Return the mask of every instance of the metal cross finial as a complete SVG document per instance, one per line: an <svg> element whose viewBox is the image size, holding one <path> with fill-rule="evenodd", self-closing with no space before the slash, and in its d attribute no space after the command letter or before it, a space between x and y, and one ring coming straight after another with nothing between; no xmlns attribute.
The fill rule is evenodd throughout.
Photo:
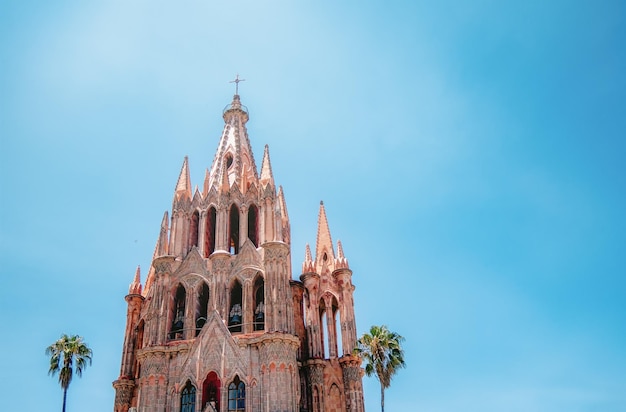
<svg viewBox="0 0 626 412"><path fill-rule="evenodd" d="M235 83L236 85L236 93L234 94L238 95L238 86L239 82L245 81L245 79L239 79L239 75L237 73L236 78L236 79L232 81L229 82L231 83Z"/></svg>

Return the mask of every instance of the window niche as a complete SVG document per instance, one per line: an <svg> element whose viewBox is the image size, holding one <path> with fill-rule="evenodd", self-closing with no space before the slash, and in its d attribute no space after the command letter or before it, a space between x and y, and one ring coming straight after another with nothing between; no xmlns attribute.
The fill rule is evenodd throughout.
<svg viewBox="0 0 626 412"><path fill-rule="evenodd" d="M238 254L239 252L240 241L239 236L240 223L239 218L239 210L237 206L233 204L230 209L229 218L229 252L232 254Z"/></svg>
<svg viewBox="0 0 626 412"><path fill-rule="evenodd" d="M245 411L245 384L240 380L238 376L235 376L234 380L229 384L228 389L228 411L231 412Z"/></svg>
<svg viewBox="0 0 626 412"><path fill-rule="evenodd" d="M181 405L180 412L195 412L196 394L196 388L192 385L190 381L187 381L187 383L183 389L181 395Z"/></svg>
<svg viewBox="0 0 626 412"><path fill-rule="evenodd" d="M259 275L256 280L254 284L254 312L254 326L253 330L256 331L264 330L265 322L265 306L264 281L263 277Z"/></svg>
<svg viewBox="0 0 626 412"><path fill-rule="evenodd" d="M237 280L235 280L231 288L230 295L230 303L228 321L229 330L233 333L238 333L242 331L243 314L242 305L242 288L241 283Z"/></svg>
<svg viewBox="0 0 626 412"><path fill-rule="evenodd" d="M199 212L196 210L191 216L189 232L189 247L190 251L193 247L198 247L199 231Z"/></svg>
<svg viewBox="0 0 626 412"><path fill-rule="evenodd" d="M219 378L215 372L211 371L207 376L203 384L202 401L202 405L203 411L220 411L220 394L221 382Z"/></svg>
<svg viewBox="0 0 626 412"><path fill-rule="evenodd" d="M206 283L202 282L202 286L198 292L195 325L196 329L195 336L198 336L207 320L208 312L209 292L209 288Z"/></svg>
<svg viewBox="0 0 626 412"><path fill-rule="evenodd" d="M215 250L216 245L215 241L216 237L216 221L217 215L215 207L209 207L207 214L206 222L205 224L206 226L204 234L205 234L205 247L204 249L205 253L205 257L209 257Z"/></svg>
<svg viewBox="0 0 626 412"><path fill-rule="evenodd" d="M176 290L174 300L172 322L169 338L173 340L182 339L184 334L185 307L186 301L186 291L183 285L179 284Z"/></svg>
<svg viewBox="0 0 626 412"><path fill-rule="evenodd" d="M258 209L255 205L251 205L248 211L248 237L253 244L257 247L259 246L258 231Z"/></svg>

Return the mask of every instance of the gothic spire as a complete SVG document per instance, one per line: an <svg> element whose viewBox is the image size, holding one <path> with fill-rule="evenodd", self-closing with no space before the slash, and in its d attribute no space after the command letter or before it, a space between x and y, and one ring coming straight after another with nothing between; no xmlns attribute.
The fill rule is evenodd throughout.
<svg viewBox="0 0 626 412"><path fill-rule="evenodd" d="M140 295L141 293L142 288L140 278L140 266L138 266L134 277L133 283L130 284L129 289L129 294L135 294Z"/></svg>
<svg viewBox="0 0 626 412"><path fill-rule="evenodd" d="M262 186L266 186L268 183L274 186L274 180L270 160L269 151L269 147L266 143L264 150L264 154L262 162L261 171L260 182Z"/></svg>
<svg viewBox="0 0 626 412"><path fill-rule="evenodd" d="M205 170L205 175L203 187L203 196L206 197L209 191L209 185L210 177L208 168L206 169Z"/></svg>
<svg viewBox="0 0 626 412"><path fill-rule="evenodd" d="M248 120L248 112L246 107L241 104L239 95L235 95L232 102L224 109L223 116L225 124L212 165L209 172L209 179L208 190L213 186L218 187L223 184L222 173L227 172L229 187L236 183L245 193L247 184L258 181L258 174L252 150L245 125Z"/></svg>
<svg viewBox="0 0 626 412"><path fill-rule="evenodd" d="M333 262L335 257L334 254L332 241L323 201L321 200L318 218L318 225L316 245L316 250L315 261L318 266L328 261Z"/></svg>
<svg viewBox="0 0 626 412"><path fill-rule="evenodd" d="M157 245L155 249L155 257L160 256L164 256L168 254L168 226L169 222L168 211L165 211L162 221L158 240L157 241Z"/></svg>
<svg viewBox="0 0 626 412"><path fill-rule="evenodd" d="M307 273L314 272L314 267L312 259L311 250L309 245L307 242L305 250L305 259L302 266L302 271L303 273Z"/></svg>
<svg viewBox="0 0 626 412"><path fill-rule="evenodd" d="M335 267L336 269L345 268L345 269L349 268L348 262L344 254L342 244L340 240L338 240L337 245L337 252L338 256L335 260Z"/></svg>
<svg viewBox="0 0 626 412"><path fill-rule="evenodd" d="M188 164L188 158L189 157L185 156L184 160L178 180L176 185L175 192L174 200L180 200L184 198L191 200L191 183Z"/></svg>

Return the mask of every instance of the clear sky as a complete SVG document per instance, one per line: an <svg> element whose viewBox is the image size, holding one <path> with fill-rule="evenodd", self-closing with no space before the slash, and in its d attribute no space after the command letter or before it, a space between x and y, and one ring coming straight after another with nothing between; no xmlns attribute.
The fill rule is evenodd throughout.
<svg viewBox="0 0 626 412"><path fill-rule="evenodd" d="M146 275L164 211L170 209L174 188L184 156L189 155L192 184L201 186L205 168L210 167L223 126L221 111L232 99L234 74L241 74L240 96L250 112L248 131L259 168L264 144L269 144L275 181L284 187L292 228L292 262L298 278L306 243L315 243L319 200L324 200L334 242L340 239L354 274L358 334L375 324L384 324L405 337L407 368L398 373L386 395L387 411L560 411L626 411L626 76L626 3L622 1L287 1L8 1L0 4L0 319L2 326L2 410L58 411L63 395L56 378L48 377L44 349L63 333L81 334L94 350L94 363L68 390L68 411L111 412L115 395L110 383L118 377L126 310L124 298L138 264ZM367 411L379 410L378 382L364 379Z"/></svg>

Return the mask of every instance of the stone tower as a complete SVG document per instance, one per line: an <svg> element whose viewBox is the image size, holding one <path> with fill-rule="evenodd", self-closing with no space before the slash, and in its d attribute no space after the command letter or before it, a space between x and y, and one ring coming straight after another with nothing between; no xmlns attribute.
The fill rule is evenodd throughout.
<svg viewBox="0 0 626 412"><path fill-rule="evenodd" d="M352 274L339 241L335 255L323 203L320 207L315 259L307 244L300 280L292 279L290 226L283 189L275 184L267 145L264 152L260 174L257 170L247 133L248 112L237 94L223 112L225 124L211 168L207 169L202 190L191 188L188 158L184 160L174 192L171 217L165 212L150 269L143 287L138 267L126 298L128 306L120 375L113 385L116 392L114 412L233 411L280 412L364 411L360 359L351 354L356 342Z"/></svg>

